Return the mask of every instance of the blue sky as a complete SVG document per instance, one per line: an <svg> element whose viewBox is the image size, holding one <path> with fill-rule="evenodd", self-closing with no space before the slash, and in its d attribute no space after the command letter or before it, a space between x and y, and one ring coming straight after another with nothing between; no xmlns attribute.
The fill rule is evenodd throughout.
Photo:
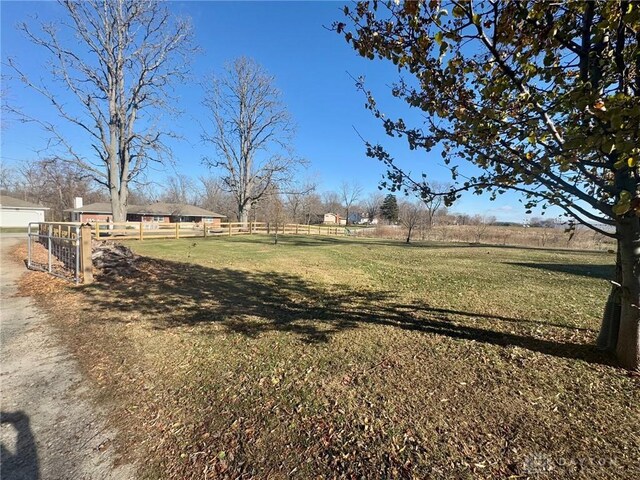
<svg viewBox="0 0 640 480"><path fill-rule="evenodd" d="M382 164L365 156L365 148L354 129L371 142L381 142L407 170L416 173L426 172L429 178L436 181L449 181L448 173L442 166L438 151L431 153L434 161L429 161L425 152L410 152L400 140L388 138L379 124L364 107L364 98L356 91L352 77L363 75L388 114L420 122L418 112L409 112L396 102L389 102L388 86L397 78L397 70L390 64L362 59L346 43L342 37L326 29L335 20L342 19L343 2L219 2L189 1L169 3L172 12L192 18L196 43L203 51L193 58L191 80L176 87L175 96L185 115L170 121L171 128L179 132L183 138L171 143L176 165L149 171L149 177L158 182L175 171L196 177L208 173L201 160L211 149L200 141L201 123L206 122L206 111L201 104L204 93L198 83L209 73L219 72L225 63L239 56L252 57L276 78L276 85L282 92L284 102L298 125L295 143L296 154L308 159L309 165L303 175L318 181L320 191L337 190L343 181L357 181L368 192L376 190L385 169ZM18 22L54 21L61 16L61 8L54 2L3 1L1 5L1 26L2 60L12 56L30 76L46 79L46 55L14 28ZM12 165L33 158L46 146L47 136L37 126L18 123L10 119L2 132L2 163ZM521 221L525 216L524 209L514 194L504 195L492 203L487 196L467 194L453 206L452 211L493 214L501 220ZM8 79L9 98L30 113L55 118L39 95ZM472 173L471 168L461 168L462 173Z"/></svg>

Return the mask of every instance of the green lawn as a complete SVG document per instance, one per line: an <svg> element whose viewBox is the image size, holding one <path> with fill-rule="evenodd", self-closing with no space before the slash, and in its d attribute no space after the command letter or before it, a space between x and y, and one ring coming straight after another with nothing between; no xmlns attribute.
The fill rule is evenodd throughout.
<svg viewBox="0 0 640 480"><path fill-rule="evenodd" d="M105 280L46 299L65 335L113 411L123 433L120 443L137 458L147 458L144 474L149 478L255 477L260 478L501 478L640 478L640 398L638 378L610 365L593 347L615 256L603 253L436 244L412 245L383 241L285 236L275 246L267 236L245 237L137 242L128 244L141 256L138 275L119 281Z"/></svg>

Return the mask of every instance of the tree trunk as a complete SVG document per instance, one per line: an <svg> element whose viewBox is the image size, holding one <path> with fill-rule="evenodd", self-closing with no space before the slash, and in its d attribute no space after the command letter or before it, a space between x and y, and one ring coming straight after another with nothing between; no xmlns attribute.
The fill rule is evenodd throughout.
<svg viewBox="0 0 640 480"><path fill-rule="evenodd" d="M122 198L121 194L116 194L112 191L110 197L111 201L112 219L113 222L126 222L127 218L126 198Z"/></svg>
<svg viewBox="0 0 640 480"><path fill-rule="evenodd" d="M616 348L616 356L623 367L631 369L640 369L640 218L635 216L628 218L621 218L618 223L620 262L622 277L620 320Z"/></svg>
<svg viewBox="0 0 640 480"><path fill-rule="evenodd" d="M239 205L238 216L239 220L242 224L242 228L247 228L249 220L249 217L250 209L249 205Z"/></svg>
<svg viewBox="0 0 640 480"><path fill-rule="evenodd" d="M618 241L616 260L616 265L614 283L609 294L603 315L602 323L597 341L598 348L611 353L615 353L617 342L620 322L621 306L621 298L622 270L620 252L620 242Z"/></svg>

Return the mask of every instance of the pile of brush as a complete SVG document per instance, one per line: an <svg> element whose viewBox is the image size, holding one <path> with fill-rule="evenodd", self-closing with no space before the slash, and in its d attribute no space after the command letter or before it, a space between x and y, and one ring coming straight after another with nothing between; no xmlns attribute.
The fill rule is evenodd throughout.
<svg viewBox="0 0 640 480"><path fill-rule="evenodd" d="M102 241L92 240L92 257L93 265L102 275L115 276L128 276L138 271L135 264L137 257L131 249L123 245Z"/></svg>

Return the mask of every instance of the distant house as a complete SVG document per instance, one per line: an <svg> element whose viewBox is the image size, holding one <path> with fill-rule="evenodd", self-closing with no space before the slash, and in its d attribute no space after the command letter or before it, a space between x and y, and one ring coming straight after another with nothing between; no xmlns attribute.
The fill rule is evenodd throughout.
<svg viewBox="0 0 640 480"><path fill-rule="evenodd" d="M168 203L157 202L152 204L137 206L133 205L129 206L127 216L128 221L145 222L151 221L169 223L191 222L198 223L204 222L214 227L220 225L221 221L226 216L195 206L186 204Z"/></svg>
<svg viewBox="0 0 640 480"><path fill-rule="evenodd" d="M329 224L334 225L345 224L347 220L343 220L339 214L331 213L325 213L324 216L323 220L323 224Z"/></svg>
<svg viewBox="0 0 640 480"><path fill-rule="evenodd" d="M160 202L146 205L129 205L127 211L127 221L142 222L177 223L185 222L206 223L213 227L219 226L222 218L226 218L225 216L193 205ZM64 210L71 215L71 221L80 222L107 222L112 221L111 205L107 203L95 203L84 205L76 199L76 208Z"/></svg>
<svg viewBox="0 0 640 480"><path fill-rule="evenodd" d="M27 227L30 222L45 222L45 213L49 208L29 202L4 195L0 195L0 227Z"/></svg>
<svg viewBox="0 0 640 480"><path fill-rule="evenodd" d="M350 219L351 223L355 224L364 225L377 225L378 223L378 219L374 217L375 218L370 219L366 213L358 213L351 216L350 215Z"/></svg>

